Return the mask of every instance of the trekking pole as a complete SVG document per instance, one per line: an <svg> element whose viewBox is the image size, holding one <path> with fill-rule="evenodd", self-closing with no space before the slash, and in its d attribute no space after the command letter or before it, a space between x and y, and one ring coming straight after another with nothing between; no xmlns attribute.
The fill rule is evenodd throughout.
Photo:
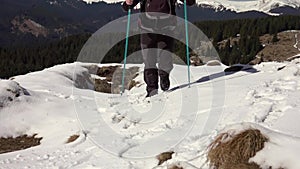
<svg viewBox="0 0 300 169"><path fill-rule="evenodd" d="M190 88L190 65L189 50L189 43L188 30L188 26L187 13L187 9L186 0L184 0L184 12L185 24L185 28L186 44L186 56L188 68L188 84Z"/></svg>
<svg viewBox="0 0 300 169"><path fill-rule="evenodd" d="M124 85L125 81L126 65L127 60L128 44L129 34L130 24L131 10L129 7L128 11L127 22L126 38L125 46L124 57L123 71L122 76L122 82L121 97L122 95L123 94L125 89Z"/></svg>

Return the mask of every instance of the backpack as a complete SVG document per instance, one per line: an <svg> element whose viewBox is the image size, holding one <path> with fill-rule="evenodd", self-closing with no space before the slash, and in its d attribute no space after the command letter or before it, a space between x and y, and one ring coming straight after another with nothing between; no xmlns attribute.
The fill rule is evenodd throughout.
<svg viewBox="0 0 300 169"><path fill-rule="evenodd" d="M146 30L152 32L159 30L166 30L171 31L169 30L174 30L177 24L177 20L175 16L175 0L142 0L140 1L141 9L141 13L139 19L139 27L144 30Z"/></svg>
<svg viewBox="0 0 300 169"><path fill-rule="evenodd" d="M159 12L169 14L175 15L175 1L173 0L141 0L140 2L141 8L141 12Z"/></svg>

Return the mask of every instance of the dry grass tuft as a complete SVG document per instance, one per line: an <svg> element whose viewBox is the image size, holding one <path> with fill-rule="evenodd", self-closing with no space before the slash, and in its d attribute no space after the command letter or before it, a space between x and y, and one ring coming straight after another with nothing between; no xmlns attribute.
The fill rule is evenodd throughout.
<svg viewBox="0 0 300 169"><path fill-rule="evenodd" d="M68 144L69 143L73 142L79 138L80 136L76 134L71 136L70 136L67 141L66 143Z"/></svg>
<svg viewBox="0 0 300 169"><path fill-rule="evenodd" d="M31 136L29 136L25 134L26 135L19 136L14 138L12 137L5 138L1 137L0 140L0 154L10 152L12 152L25 149L36 146L40 145L40 141L42 140L42 137L37 137L36 138L37 134L35 134Z"/></svg>
<svg viewBox="0 0 300 169"><path fill-rule="evenodd" d="M134 87L139 85L140 83L140 82L133 80L132 79L129 83L129 85L128 89L130 90Z"/></svg>
<svg viewBox="0 0 300 169"><path fill-rule="evenodd" d="M109 66L105 67L102 67L98 69L96 75L106 79L94 79L95 85L95 91L99 92L108 93L112 93L117 94L115 93L120 93L120 87L122 83L122 81L123 69L119 66ZM138 75L139 67L131 67L127 69L126 68L124 81L125 87L124 85L125 89L129 90L136 86L140 84L141 83L134 80Z"/></svg>
<svg viewBox="0 0 300 169"><path fill-rule="evenodd" d="M172 154L175 152L171 151L169 152L164 152L156 156L157 160L159 161L158 165L160 165L166 161L167 161L171 159L172 159Z"/></svg>
<svg viewBox="0 0 300 169"><path fill-rule="evenodd" d="M183 167L176 165L171 165L171 166L166 169L183 169Z"/></svg>
<svg viewBox="0 0 300 169"><path fill-rule="evenodd" d="M258 169L260 168L257 164L248 162L251 157L255 156L256 152L257 152L263 149L264 143L268 141L268 139L266 136L262 135L260 131L256 129L249 129L233 136L228 133L223 133L218 136L215 141L211 143L209 147L208 158L211 167L214 167L218 169Z"/></svg>
<svg viewBox="0 0 300 169"><path fill-rule="evenodd" d="M119 66L104 66L100 68L99 67L96 74L101 77L106 77L108 81L111 81L111 79L115 71L119 68L121 67Z"/></svg>

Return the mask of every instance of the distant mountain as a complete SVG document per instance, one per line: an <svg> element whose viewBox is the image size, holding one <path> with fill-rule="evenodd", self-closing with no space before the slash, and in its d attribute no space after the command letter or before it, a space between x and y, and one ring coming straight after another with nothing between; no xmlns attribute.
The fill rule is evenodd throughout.
<svg viewBox="0 0 300 169"><path fill-rule="evenodd" d="M284 7L299 8L300 4L299 0L216 0L212 1L204 0L196 0L196 4L201 7L208 7L213 8L217 10L226 10L238 12L257 11L272 14L273 12L272 10L277 8L280 7ZM88 3L103 1L108 3L112 3L121 2L125 0L82 0ZM181 3L179 0L177 2Z"/></svg>
<svg viewBox="0 0 300 169"><path fill-rule="evenodd" d="M300 11L299 8L294 8L287 6L282 6L284 7L280 7L270 10L271 13L274 13L288 15L300 15Z"/></svg>
<svg viewBox="0 0 300 169"><path fill-rule="evenodd" d="M269 15L263 12L255 11L249 11L237 13L237 12L225 9L221 10L216 10L216 9L205 6L193 6L188 8L188 17L190 21L194 22L198 21L213 20L227 20L234 19L253 18L265 17L269 16ZM178 9L177 7L177 15L181 17L185 16L184 15L183 6L181 5L180 4Z"/></svg>
<svg viewBox="0 0 300 169"><path fill-rule="evenodd" d="M1 35L0 45L14 44L17 43L15 40L24 42L28 39L55 39L64 37L69 35L95 31L106 23L125 14L123 10L121 9L120 4L108 4L103 2L88 4L80 0L13 0L15 1L7 0L2 0L2 4L0 7L0 37Z"/></svg>
<svg viewBox="0 0 300 169"><path fill-rule="evenodd" d="M229 10L237 12L256 11L264 12L265 13L271 14L275 11L271 11L279 7L286 7L299 8L300 4L299 0L216 0L212 1L202 0L196 0L196 3L200 6L210 6L215 9L222 10L222 9Z"/></svg>
<svg viewBox="0 0 300 169"><path fill-rule="evenodd" d="M39 43L43 41L48 41L54 39L59 39L70 35L86 33L92 33L107 23L126 14L121 7L121 2L117 3L111 3L112 1L92 3L87 3L82 0L2 0L0 8L0 46L19 45ZM215 3L204 3L204 1L197 0L198 5L189 7L189 20L192 21L215 20L222 20L246 18L250 18L265 17L269 15L263 10L256 10L249 7L250 10L238 13L230 8L230 4L240 4L242 1L234 0L228 1L222 0L212 1ZM248 4L252 4L265 2L265 8L261 5L259 9L268 9L270 4L279 3L278 8L270 8L269 13L287 14L300 15L300 10L294 2L294 0L290 0L283 4L284 0L277 0L273 1L265 0L258 1L252 0L253 1L244 0L243 3ZM182 4L178 4L177 11L178 16L183 16L183 11ZM242 8L234 8L238 10ZM288 6L281 6L283 5L290 5ZM137 10L133 12L139 12Z"/></svg>

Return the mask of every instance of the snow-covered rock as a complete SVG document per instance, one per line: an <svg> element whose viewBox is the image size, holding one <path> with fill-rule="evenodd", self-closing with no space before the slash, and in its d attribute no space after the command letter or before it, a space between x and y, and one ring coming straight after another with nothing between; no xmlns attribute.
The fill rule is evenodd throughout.
<svg viewBox="0 0 300 169"><path fill-rule="evenodd" d="M28 91L22 87L16 82L11 80L0 80L0 108L4 107L8 105L14 101L18 98L23 95L30 95Z"/></svg>

